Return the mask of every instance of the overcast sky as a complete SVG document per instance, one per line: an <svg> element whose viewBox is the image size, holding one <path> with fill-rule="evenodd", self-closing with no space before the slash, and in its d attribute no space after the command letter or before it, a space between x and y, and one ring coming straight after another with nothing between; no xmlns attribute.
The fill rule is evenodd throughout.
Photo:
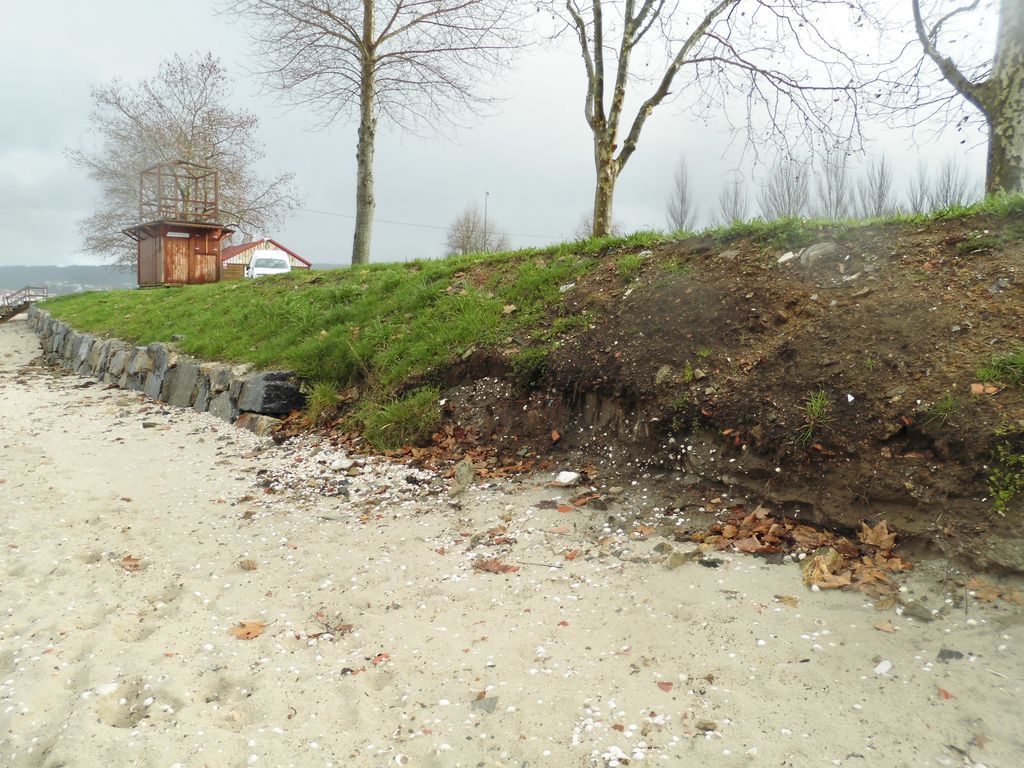
<svg viewBox="0 0 1024 768"><path fill-rule="evenodd" d="M96 263L81 252L77 221L90 213L96 194L89 180L68 165L63 149L89 144L90 87L117 78L132 82L154 76L160 61L174 54L214 51L235 81L234 103L258 113L269 169L294 171L303 206L272 236L313 262L346 262L350 259L354 205L354 126L340 122L325 130L311 130L316 118L262 96L245 70L249 53L245 26L213 14L211 0L55 0L49 3L3 0L0 21L0 208L0 264L51 264ZM593 185L590 134L582 114L584 82L578 56L569 46L528 50L495 90L506 98L491 114L454 138L404 136L383 128L376 153L376 219L372 260L389 261L444 255L444 227L470 203L487 201L490 220L509 233L513 246L535 246L570 238L591 205ZM718 126L695 123L678 105L666 104L654 113L617 187L614 218L627 230L667 227L665 209L676 161L685 156L705 214L714 206L723 179L741 162L741 148ZM871 151L887 151L898 169L897 188L914 169L920 152L935 164L940 157L958 155L976 179L983 175L984 151L974 136L966 147L955 134L914 144L909 131L877 126Z"/></svg>

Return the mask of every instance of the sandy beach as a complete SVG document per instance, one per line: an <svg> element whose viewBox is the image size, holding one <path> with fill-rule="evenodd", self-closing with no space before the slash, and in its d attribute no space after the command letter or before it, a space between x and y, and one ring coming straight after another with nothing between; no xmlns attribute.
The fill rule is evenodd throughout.
<svg viewBox="0 0 1024 768"><path fill-rule="evenodd" d="M1012 768L1024 764L1024 618L1011 597L1021 584L998 576L966 574L946 562L923 562L904 578L905 594L929 607L930 615L914 617L855 592L808 591L798 566L725 551L700 560L691 545L615 523L636 508L658 514L642 481L615 494L607 511L564 504L580 490L551 487L552 472L472 488L453 498L449 480L378 459L356 459L311 438L280 446L212 418L32 363L39 346L21 319L0 326L0 766L52 768L86 766L166 768L454 766L982 766ZM972 577L991 583L993 592L959 586Z"/></svg>

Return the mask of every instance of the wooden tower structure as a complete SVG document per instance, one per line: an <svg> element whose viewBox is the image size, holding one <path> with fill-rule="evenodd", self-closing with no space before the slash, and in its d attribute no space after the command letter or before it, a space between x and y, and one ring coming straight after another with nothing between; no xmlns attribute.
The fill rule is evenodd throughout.
<svg viewBox="0 0 1024 768"><path fill-rule="evenodd" d="M137 241L137 273L139 286L184 285L217 282L222 277L221 241L232 234L233 230L219 223L219 178L216 170L183 161L153 165L140 173L139 200L139 224L124 233Z"/></svg>

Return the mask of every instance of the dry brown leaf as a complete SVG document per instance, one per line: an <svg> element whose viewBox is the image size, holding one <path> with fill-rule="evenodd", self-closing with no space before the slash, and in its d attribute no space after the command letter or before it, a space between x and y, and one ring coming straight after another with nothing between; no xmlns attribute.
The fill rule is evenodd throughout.
<svg viewBox="0 0 1024 768"><path fill-rule="evenodd" d="M499 574L514 573L520 569L516 566L503 563L497 558L479 558L473 562L473 569L485 572Z"/></svg>
<svg viewBox="0 0 1024 768"><path fill-rule="evenodd" d="M580 553L580 549L573 549L566 552L564 556L566 560L570 561L574 560L578 557Z"/></svg>
<svg viewBox="0 0 1024 768"><path fill-rule="evenodd" d="M662 691L666 692L670 692L673 688L673 683L668 681L661 681L656 684Z"/></svg>
<svg viewBox="0 0 1024 768"><path fill-rule="evenodd" d="M1022 604L1022 594L1020 590L1010 590L1012 591L1002 593L1002 599L1018 606Z"/></svg>
<svg viewBox="0 0 1024 768"><path fill-rule="evenodd" d="M737 550L746 553L756 553L763 552L766 548L764 544L755 535L750 537L737 540L733 543Z"/></svg>
<svg viewBox="0 0 1024 768"><path fill-rule="evenodd" d="M141 563L140 559L129 554L125 554L120 563L121 567L125 570L131 572L138 572L141 568Z"/></svg>
<svg viewBox="0 0 1024 768"><path fill-rule="evenodd" d="M558 512L563 513L568 513L573 511L573 507L569 505L559 504L556 508Z"/></svg>
<svg viewBox="0 0 1024 768"><path fill-rule="evenodd" d="M895 627L890 620L884 620L876 623L872 626L876 629L888 633L892 633L896 631L896 627Z"/></svg>
<svg viewBox="0 0 1024 768"><path fill-rule="evenodd" d="M987 588L980 589L975 592L976 599L986 602L995 602L1000 596L999 591L993 587L985 587Z"/></svg>
<svg viewBox="0 0 1024 768"><path fill-rule="evenodd" d="M826 543L827 537L815 528L805 525L796 525L790 533L790 534L796 544L800 547L807 549L814 549Z"/></svg>
<svg viewBox="0 0 1024 768"><path fill-rule="evenodd" d="M631 535L632 538L639 540L645 539L655 532L655 528L651 526L640 524L642 525L637 525Z"/></svg>
<svg viewBox="0 0 1024 768"><path fill-rule="evenodd" d="M774 595L776 601L785 605L792 608L798 608L798 598L794 596L786 595Z"/></svg>
<svg viewBox="0 0 1024 768"><path fill-rule="evenodd" d="M938 691L939 697L944 700L949 700L955 698L955 696L947 690L939 686Z"/></svg>
<svg viewBox="0 0 1024 768"><path fill-rule="evenodd" d="M266 627L266 621L250 620L248 621L242 621L236 626L231 628L231 632L237 639L250 640L255 638L262 634Z"/></svg>
<svg viewBox="0 0 1024 768"><path fill-rule="evenodd" d="M241 569L247 571L252 571L256 570L258 566L255 560L249 559L242 559L238 564Z"/></svg>
<svg viewBox="0 0 1024 768"><path fill-rule="evenodd" d="M874 527L869 526L866 522L861 521L861 528L858 534L858 539L863 543L871 546L875 546L883 550L891 550L895 543L896 534L889 531L887 525L887 521L883 520Z"/></svg>

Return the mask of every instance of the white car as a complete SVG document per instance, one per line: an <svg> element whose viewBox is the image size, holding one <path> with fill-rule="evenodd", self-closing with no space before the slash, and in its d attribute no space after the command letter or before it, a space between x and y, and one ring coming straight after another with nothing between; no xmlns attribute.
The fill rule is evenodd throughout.
<svg viewBox="0 0 1024 768"><path fill-rule="evenodd" d="M272 257L260 256L252 259L250 263L246 268L245 273L246 277L250 278L287 273L291 271L290 261L285 257Z"/></svg>

